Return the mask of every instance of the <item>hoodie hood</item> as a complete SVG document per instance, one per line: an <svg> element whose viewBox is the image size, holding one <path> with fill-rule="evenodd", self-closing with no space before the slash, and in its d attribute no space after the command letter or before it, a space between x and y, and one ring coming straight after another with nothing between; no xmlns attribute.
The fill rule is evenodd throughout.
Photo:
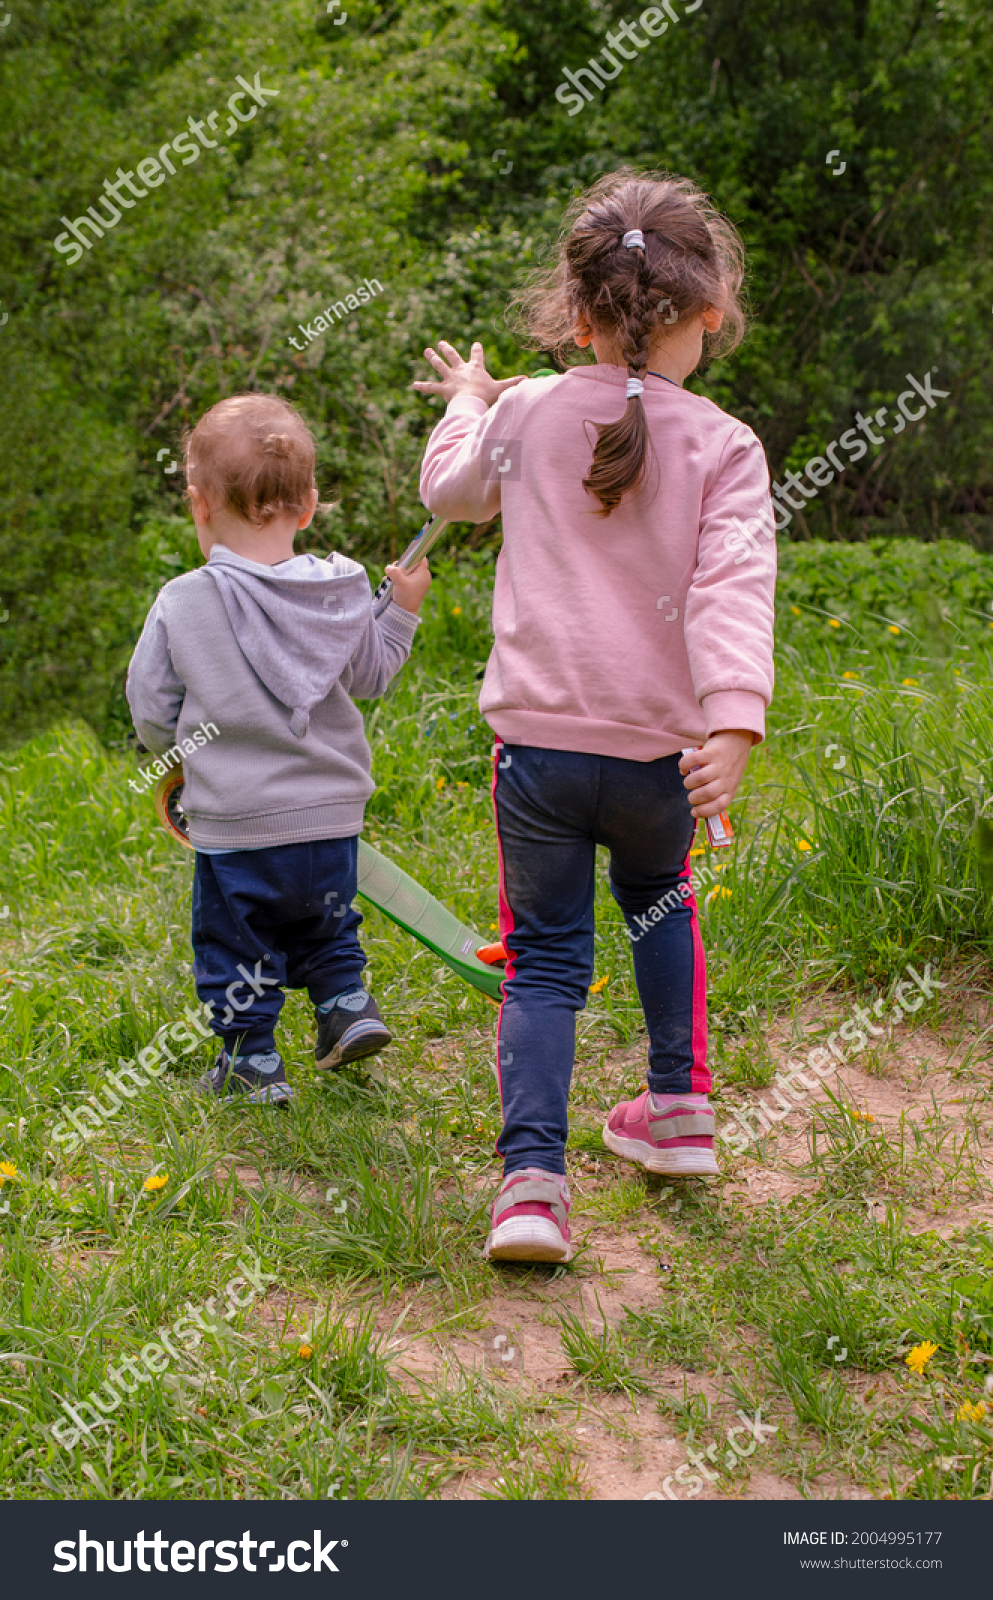
<svg viewBox="0 0 993 1600"><path fill-rule="evenodd" d="M243 656L268 691L288 709L290 730L300 739L307 733L312 708L326 698L357 650L369 626L371 593L367 574L361 565L337 553L321 563L313 562L306 577L288 572L289 562L273 567L248 560L221 545L213 546L205 569L217 586L232 631Z"/></svg>

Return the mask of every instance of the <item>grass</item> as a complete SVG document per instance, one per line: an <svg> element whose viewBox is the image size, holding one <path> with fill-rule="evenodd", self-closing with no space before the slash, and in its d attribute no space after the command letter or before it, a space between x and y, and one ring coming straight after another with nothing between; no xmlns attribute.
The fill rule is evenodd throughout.
<svg viewBox="0 0 993 1600"><path fill-rule="evenodd" d="M280 1039L299 1097L286 1115L203 1103L191 1086L212 1055L203 1042L119 1108L96 1137L67 1151L52 1133L106 1088L105 1072L150 1043L193 1002L188 928L191 861L156 825L149 801L128 788L133 758L101 746L85 725L60 726L0 755L0 1212L0 1481L8 1498L438 1498L580 1498L602 1490L573 1430L579 1410L616 1441L640 1490L655 1489L637 1419L653 1410L692 1445L720 1445L737 1406L775 1417L780 1431L748 1461L806 1496L855 1491L908 1498L989 1497L993 1451L990 1183L990 1030L983 1015L990 951L989 900L978 875L974 825L991 814L993 561L958 546L892 542L882 546L794 546L783 552L777 696L767 741L750 761L729 860L695 857L709 891L703 912L719 1112L765 1094L787 1049L890 989L909 964L931 964L950 986L866 1056L867 1085L894 1090L896 1052L925 1048L910 1107L876 1119L838 1084L787 1135L779 1128L710 1184L660 1182L609 1156L598 1137L605 1109L641 1082L644 1037L623 926L599 871L596 977L610 976L580 1019L569 1162L584 1248L569 1271L487 1268L481 1260L500 1114L492 1069L494 1009L371 908L363 907L371 982L396 1035L381 1076L312 1074L312 1024L303 996L287 998ZM476 707L492 572L489 555L439 565L410 669L367 717L379 787L368 809L366 835L484 934L494 930L497 886L489 797L490 738ZM118 1403L101 1427L68 1450L50 1432L163 1329L216 1297L251 1256L271 1278L260 1293ZM523 1375L483 1370L480 1336L500 1292L523 1318ZM939 1348L920 1375L905 1360L925 1339ZM651 1273L648 1292L633 1294L632 1261ZM748 1492L737 1468L719 1492ZM756 1200L748 1184L780 1183Z"/></svg>

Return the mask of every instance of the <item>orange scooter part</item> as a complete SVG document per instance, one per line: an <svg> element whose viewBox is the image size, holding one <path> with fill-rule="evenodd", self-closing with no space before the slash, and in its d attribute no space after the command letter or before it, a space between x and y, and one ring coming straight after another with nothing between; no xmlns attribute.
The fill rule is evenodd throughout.
<svg viewBox="0 0 993 1600"><path fill-rule="evenodd" d="M507 962L508 954L502 942L498 942L480 947L475 951L475 958L489 965Z"/></svg>
<svg viewBox="0 0 993 1600"><path fill-rule="evenodd" d="M181 804L181 793L184 783L184 774L181 767L168 773L159 780L154 792L154 803L157 817L168 833L189 849L194 848L189 837L188 826Z"/></svg>

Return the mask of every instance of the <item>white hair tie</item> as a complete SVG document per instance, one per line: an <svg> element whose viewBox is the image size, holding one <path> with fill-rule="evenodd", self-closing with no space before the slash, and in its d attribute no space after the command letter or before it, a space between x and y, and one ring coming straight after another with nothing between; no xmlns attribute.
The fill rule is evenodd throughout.
<svg viewBox="0 0 993 1600"><path fill-rule="evenodd" d="M626 387L626 400L642 395L644 391L644 383L638 377L628 377Z"/></svg>
<svg viewBox="0 0 993 1600"><path fill-rule="evenodd" d="M637 247L643 249L645 248L645 242L643 232L639 229L634 229L625 233L622 237L621 243L623 247L632 248Z"/></svg>

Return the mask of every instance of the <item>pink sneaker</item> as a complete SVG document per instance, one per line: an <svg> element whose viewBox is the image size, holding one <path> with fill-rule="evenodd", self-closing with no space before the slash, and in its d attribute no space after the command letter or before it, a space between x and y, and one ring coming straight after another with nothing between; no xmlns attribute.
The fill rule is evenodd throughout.
<svg viewBox="0 0 993 1600"><path fill-rule="evenodd" d="M647 1090L635 1100L621 1102L610 1111L602 1133L603 1141L612 1152L635 1161L653 1173L672 1175L718 1175L718 1168L714 1153L714 1113L705 1094L655 1095Z"/></svg>
<svg viewBox="0 0 993 1600"><path fill-rule="evenodd" d="M492 1226L483 1252L485 1259L548 1262L568 1262L574 1254L568 1223L570 1200L566 1179L534 1167L515 1171L505 1178L492 1208Z"/></svg>

